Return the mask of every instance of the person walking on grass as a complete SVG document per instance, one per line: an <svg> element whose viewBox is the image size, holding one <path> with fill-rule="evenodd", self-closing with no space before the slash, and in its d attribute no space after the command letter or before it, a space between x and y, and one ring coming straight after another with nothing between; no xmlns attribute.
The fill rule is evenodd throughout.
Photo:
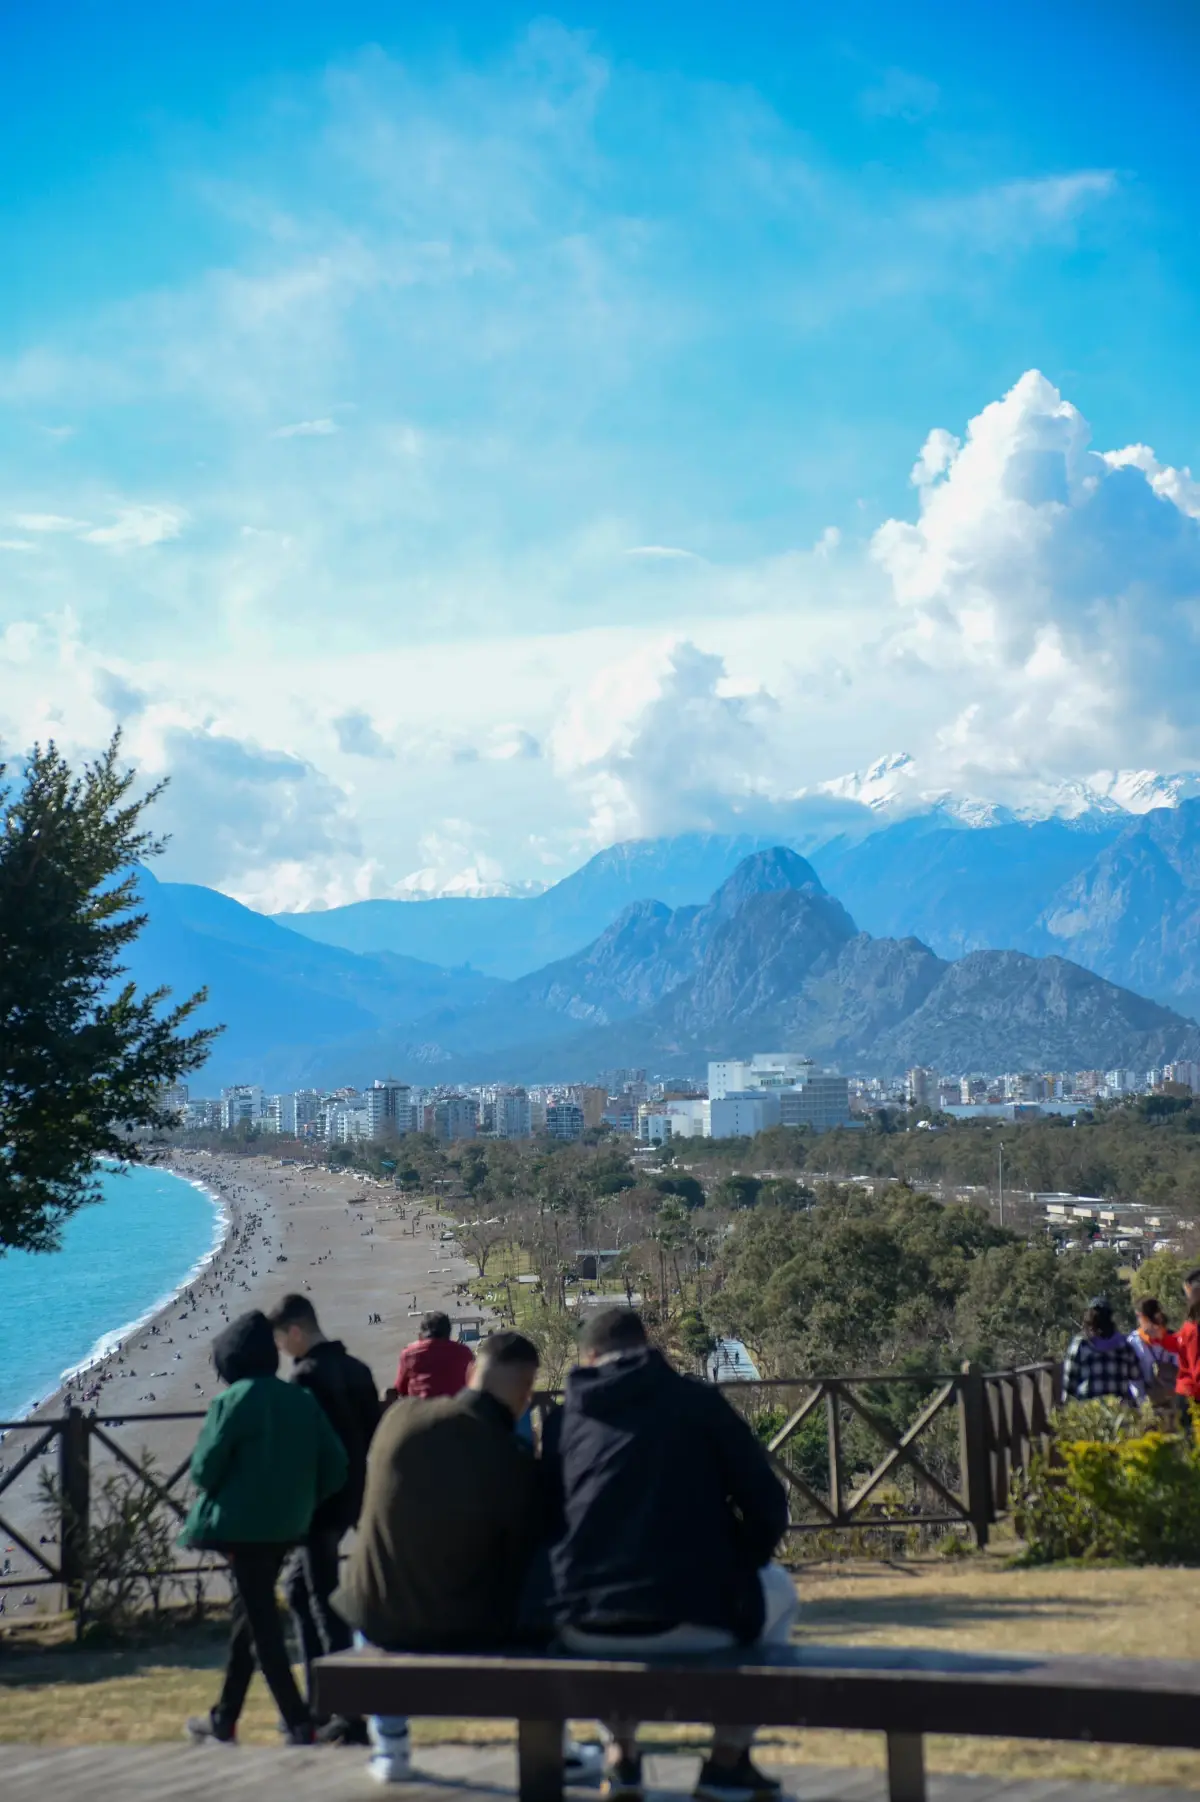
<svg viewBox="0 0 1200 1802"><path fill-rule="evenodd" d="M287 1553L308 1535L315 1510L346 1484L350 1464L341 1441L318 1402L303 1387L278 1380L278 1352L271 1322L258 1310L237 1319L213 1341L213 1362L226 1388L210 1405L191 1462L191 1476L198 1493L180 1539L185 1546L218 1551L227 1557L232 1591L230 1639L222 1692L208 1715L189 1718L186 1733L195 1742L233 1742L256 1662L279 1709L284 1742L298 1746L314 1743L314 1722L293 1678L276 1599L276 1585Z"/></svg>
<svg viewBox="0 0 1200 1802"><path fill-rule="evenodd" d="M317 1505L306 1537L290 1555L284 1573L284 1589L298 1632L303 1652L310 1709L313 1695L312 1664L317 1657L350 1648L352 1634L329 1602L339 1580L340 1541L357 1523L364 1493L368 1449L382 1410L370 1367L348 1353L342 1341L327 1339L321 1331L315 1309L307 1295L288 1294L269 1316L277 1349L294 1360L290 1380L306 1389L320 1405L343 1445L348 1461L347 1478L339 1490ZM362 1719L336 1717L318 1724L317 1739L322 1742L367 1745L367 1726Z"/></svg>
<svg viewBox="0 0 1200 1802"><path fill-rule="evenodd" d="M450 1319L445 1312L434 1311L424 1314L419 1323L419 1338L401 1351L395 1387L397 1396L430 1399L455 1396L466 1386L474 1358L468 1346L453 1339Z"/></svg>
<svg viewBox="0 0 1200 1802"><path fill-rule="evenodd" d="M542 1448L551 1507L559 1528L550 1552L560 1637L568 1650L596 1657L628 1658L788 1643L798 1601L791 1577L771 1560L788 1523L787 1494L754 1433L713 1384L678 1374L648 1341L641 1317L627 1307L598 1310L586 1323L581 1338L581 1366L568 1374L563 1407L548 1420ZM781 1786L751 1762L754 1726L714 1724L711 1753L704 1763L695 1794L712 1802L773 1802ZM636 1720L609 1719L604 1794L615 1801L639 1802L644 1792Z"/></svg>
<svg viewBox="0 0 1200 1802"><path fill-rule="evenodd" d="M1063 1372L1063 1399L1084 1401L1112 1397L1127 1401L1140 1400L1144 1392L1140 1364L1125 1335L1117 1330L1111 1306L1104 1297L1096 1297L1089 1304L1084 1316L1083 1331L1072 1340L1068 1349Z"/></svg>

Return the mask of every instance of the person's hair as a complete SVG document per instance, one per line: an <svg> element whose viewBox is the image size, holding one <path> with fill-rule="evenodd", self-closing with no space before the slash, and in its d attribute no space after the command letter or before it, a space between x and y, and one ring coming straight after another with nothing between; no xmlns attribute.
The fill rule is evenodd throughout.
<svg viewBox="0 0 1200 1802"><path fill-rule="evenodd" d="M1147 1296L1137 1301L1135 1305L1138 1316L1149 1320L1158 1323L1164 1320L1164 1312L1160 1303L1156 1297Z"/></svg>
<svg viewBox="0 0 1200 1802"><path fill-rule="evenodd" d="M478 1360L487 1367L523 1367L536 1369L540 1360L539 1353L535 1345L521 1333L509 1329L491 1334L480 1343L477 1354Z"/></svg>
<svg viewBox="0 0 1200 1802"><path fill-rule="evenodd" d="M1200 1323L1200 1269L1195 1269L1188 1273L1184 1280L1185 1288L1190 1291L1187 1313L1187 1319L1194 1323Z"/></svg>
<svg viewBox="0 0 1200 1802"><path fill-rule="evenodd" d="M640 1315L629 1307L609 1307L598 1310L587 1318L580 1337L580 1346L583 1351L601 1355L643 1348L647 1343L645 1328Z"/></svg>
<svg viewBox="0 0 1200 1802"><path fill-rule="evenodd" d="M431 1311L422 1316L419 1323L419 1335L421 1339L449 1339L452 1331L450 1317L443 1311Z"/></svg>
<svg viewBox="0 0 1200 1802"><path fill-rule="evenodd" d="M311 1331L319 1329L317 1315L311 1300L303 1294L292 1293L285 1296L281 1301L267 1316L274 1332L283 1332L293 1326L299 1326Z"/></svg>
<svg viewBox="0 0 1200 1802"><path fill-rule="evenodd" d="M1200 1286L1200 1266L1190 1271L1185 1275L1184 1279L1185 1287Z"/></svg>
<svg viewBox="0 0 1200 1802"><path fill-rule="evenodd" d="M1111 1306L1107 1300L1098 1297L1088 1307L1085 1313L1083 1322L1084 1330L1088 1335L1101 1338L1110 1337L1116 1329Z"/></svg>

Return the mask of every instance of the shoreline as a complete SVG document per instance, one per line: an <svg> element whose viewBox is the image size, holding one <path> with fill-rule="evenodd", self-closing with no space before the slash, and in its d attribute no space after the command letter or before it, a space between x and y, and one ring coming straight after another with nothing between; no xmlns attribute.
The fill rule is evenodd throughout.
<svg viewBox="0 0 1200 1802"><path fill-rule="evenodd" d="M57 1397L66 1393L85 1374L122 1350L126 1342L147 1329L175 1306L226 1248L234 1226L233 1212L222 1196L203 1183L175 1169L170 1163L147 1163L134 1167L162 1170L199 1191L211 1202L213 1211L213 1240L207 1252L194 1262L174 1289L166 1291L131 1321L101 1334L84 1357L61 1372L57 1382L47 1395L22 1405L14 1417L22 1423L46 1408Z"/></svg>
<svg viewBox="0 0 1200 1802"><path fill-rule="evenodd" d="M400 1350L415 1337L417 1316L434 1307L477 1318L481 1311L461 1290L473 1273L455 1242L440 1236L452 1224L431 1198L401 1197L395 1189L332 1168L281 1164L277 1156L176 1150L155 1167L205 1190L219 1209L220 1237L179 1286L138 1320L111 1331L0 1441L0 1475L30 1447L37 1427L62 1417L70 1404L97 1418L132 1459L149 1453L160 1473L186 1466L203 1415L220 1388L211 1360L212 1341L230 1320L253 1307L269 1311L288 1291L310 1293L324 1332L369 1364L380 1392L392 1383ZM38 1487L39 1469L53 1469L58 1451L53 1443L0 1498L0 1512L33 1547L48 1529ZM9 1534L1 1542L0 1596L36 1573L33 1562ZM102 1442L92 1438L93 1495L118 1465ZM58 1595L52 1585L19 1600L18 1609Z"/></svg>

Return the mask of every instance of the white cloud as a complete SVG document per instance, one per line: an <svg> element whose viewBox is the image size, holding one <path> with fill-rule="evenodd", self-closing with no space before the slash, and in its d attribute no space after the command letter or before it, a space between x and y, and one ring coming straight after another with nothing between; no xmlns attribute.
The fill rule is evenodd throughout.
<svg viewBox="0 0 1200 1802"><path fill-rule="evenodd" d="M21 530L49 534L78 534L89 529L90 522L63 515L48 513L25 513L14 516L14 522Z"/></svg>
<svg viewBox="0 0 1200 1802"><path fill-rule="evenodd" d="M841 540L841 531L835 526L828 526L823 531L813 547L813 553L817 558L826 559L832 556L840 546Z"/></svg>
<svg viewBox="0 0 1200 1802"><path fill-rule="evenodd" d="M32 540L0 538L0 550L16 553L35 553L38 547Z"/></svg>
<svg viewBox="0 0 1200 1802"><path fill-rule="evenodd" d="M663 663L625 684L624 706L611 707L622 675L612 668L599 673L581 707L578 703L556 728L552 743L558 767L590 795L592 837L600 844L615 838L728 827L775 789L764 719L776 710L773 698L762 688L750 693L731 692L724 659L685 641L668 648Z"/></svg>
<svg viewBox="0 0 1200 1802"><path fill-rule="evenodd" d="M178 537L183 527L186 515L177 508L158 505L135 505L120 509L110 524L83 531L80 535L84 541L118 552L150 547Z"/></svg>
<svg viewBox="0 0 1200 1802"><path fill-rule="evenodd" d="M627 548L625 553L628 557L650 559L699 561L697 555L689 550L678 547L651 544Z"/></svg>
<svg viewBox="0 0 1200 1802"><path fill-rule="evenodd" d="M272 911L291 903L295 871L308 869L311 884L332 864L361 855L360 832L348 809L346 796L309 761L288 751L274 750L209 727L158 726L149 719L129 745L143 748L143 768L169 777L168 787L155 809L155 826L172 834L161 868L165 880L205 881Z"/></svg>
<svg viewBox="0 0 1200 1802"><path fill-rule="evenodd" d="M338 434L340 427L330 418L325 417L293 423L276 429L270 436L279 439L287 439L299 437L328 436Z"/></svg>
<svg viewBox="0 0 1200 1802"><path fill-rule="evenodd" d="M1077 409L1038 371L1028 371L1005 396L970 421L962 444L945 433L930 435L917 467L921 511L916 523L888 520L875 534L871 550L906 618L889 647L898 667L936 673L959 698L954 716L941 722L937 739L944 759L960 769L989 768L1018 780L1040 766L1067 772L1106 764L1200 757L1200 527L1191 515L1197 489L1188 472L1162 468L1144 445L1108 455L1091 451L1089 426Z"/></svg>

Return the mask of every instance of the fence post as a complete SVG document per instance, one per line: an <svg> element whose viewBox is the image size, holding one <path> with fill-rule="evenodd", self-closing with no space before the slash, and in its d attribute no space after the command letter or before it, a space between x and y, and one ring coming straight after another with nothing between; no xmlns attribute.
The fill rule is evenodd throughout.
<svg viewBox="0 0 1200 1802"><path fill-rule="evenodd" d="M843 1513L841 1427L839 1408L840 1392L837 1383L830 1383L826 1389L826 1398L829 1474L829 1504L836 1521L841 1524Z"/></svg>
<svg viewBox="0 0 1200 1802"><path fill-rule="evenodd" d="M960 1456L964 1503L978 1548L986 1547L993 1514L990 1465L986 1411L988 1403L983 1373L975 1363L963 1363L959 1392Z"/></svg>
<svg viewBox="0 0 1200 1802"><path fill-rule="evenodd" d="M70 1406L66 1412L59 1438L59 1482L61 1501L60 1529L60 1568L68 1610L77 1613L81 1604L88 1551L90 1494L90 1432L87 1418L77 1406Z"/></svg>

